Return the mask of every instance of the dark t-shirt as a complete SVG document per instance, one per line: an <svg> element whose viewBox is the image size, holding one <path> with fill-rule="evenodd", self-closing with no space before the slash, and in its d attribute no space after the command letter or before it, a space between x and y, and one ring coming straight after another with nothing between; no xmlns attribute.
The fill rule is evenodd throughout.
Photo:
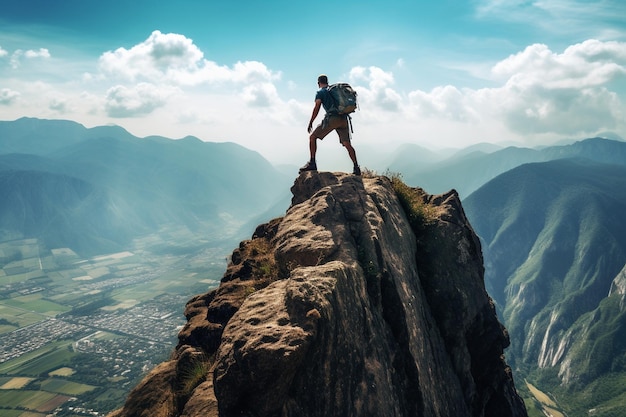
<svg viewBox="0 0 626 417"><path fill-rule="evenodd" d="M315 98L315 100L319 99L323 102L322 103L324 110L328 113L329 108L331 108L333 103L332 102L332 98L329 93L327 87L323 87L317 91Z"/></svg>

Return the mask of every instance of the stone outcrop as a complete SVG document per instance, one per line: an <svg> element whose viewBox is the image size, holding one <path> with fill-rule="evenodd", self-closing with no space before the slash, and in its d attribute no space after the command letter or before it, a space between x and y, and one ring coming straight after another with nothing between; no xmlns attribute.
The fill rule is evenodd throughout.
<svg viewBox="0 0 626 417"><path fill-rule="evenodd" d="M189 300L185 312L188 322L179 335L179 343L170 361L161 365L132 391L124 407L111 415L118 417L143 416L279 416L283 417L376 416L494 416L526 416L524 404L516 393L510 369L504 361L503 351L509 342L507 332L498 322L493 305L484 288L482 255L479 242L467 220L456 192L431 197L417 188L411 191L429 207L434 216L424 228L412 227L388 177L359 177L342 174L306 172L294 182L292 203L285 216L258 227L251 239L241 243L234 253L219 288Z"/></svg>
<svg viewBox="0 0 626 417"><path fill-rule="evenodd" d="M618 294L621 296L620 303L620 308L623 312L626 306L626 264L624 267L613 281L610 289L609 296L613 294Z"/></svg>

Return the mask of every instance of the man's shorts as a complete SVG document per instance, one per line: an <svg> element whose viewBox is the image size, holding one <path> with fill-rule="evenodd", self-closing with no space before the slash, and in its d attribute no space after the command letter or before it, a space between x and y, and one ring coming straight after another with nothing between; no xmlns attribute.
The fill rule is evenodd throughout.
<svg viewBox="0 0 626 417"><path fill-rule="evenodd" d="M322 139L330 133L331 131L336 130L339 137L339 140L341 143L350 141L350 136L348 124L348 120L347 116L331 115L327 115L322 121L315 129L312 133L316 138Z"/></svg>

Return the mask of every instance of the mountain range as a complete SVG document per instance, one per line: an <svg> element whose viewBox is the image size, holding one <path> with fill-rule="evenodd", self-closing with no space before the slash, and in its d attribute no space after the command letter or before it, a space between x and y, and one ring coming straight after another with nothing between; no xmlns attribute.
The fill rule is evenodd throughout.
<svg viewBox="0 0 626 417"><path fill-rule="evenodd" d="M507 355L513 367L558 395L567 406L568 415L583 416L591 408L597 416L625 415L626 407L626 311L624 303L624 269L626 265L626 174L626 143L599 140L584 141L565 148L562 154L569 155L571 149L585 150L592 159L572 158L520 165L488 182L463 201L467 214L483 245L486 286L510 332L512 344ZM599 155L605 155L607 163L597 162Z"/></svg>
<svg viewBox="0 0 626 417"><path fill-rule="evenodd" d="M0 207L0 236L3 240L26 237L39 237L50 247L69 247L85 255L121 250L134 236L154 232L166 225L173 225L215 236L226 236L266 210L271 210L291 180L279 172L257 153L232 143L210 143L191 137L175 140L155 136L139 139L118 126L104 126L89 129L71 121L31 119L24 118L11 122L0 122L0 193L6 197Z"/></svg>
<svg viewBox="0 0 626 417"><path fill-rule="evenodd" d="M384 162L384 169L401 173L406 183L420 186L432 193L442 193L454 188L463 199L490 180L503 173L525 163L542 162L558 159L580 157L604 163L614 163L619 164L626 160L626 150L624 142L599 138L591 138L566 145L552 146L540 149L517 147L513 146L502 148L487 144L472 146L445 156L414 145L406 145Z"/></svg>

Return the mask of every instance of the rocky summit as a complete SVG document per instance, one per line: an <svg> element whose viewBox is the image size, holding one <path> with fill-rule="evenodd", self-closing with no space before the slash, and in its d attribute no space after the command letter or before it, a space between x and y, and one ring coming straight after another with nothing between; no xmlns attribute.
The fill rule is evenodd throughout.
<svg viewBox="0 0 626 417"><path fill-rule="evenodd" d="M130 394L123 407L110 415L114 417L148 416L221 417L241 416L274 417L369 416L514 417L527 415L502 352L509 344L508 334L499 322L483 281L484 268L479 240L468 222L456 191L435 196L407 187L401 196L394 180L384 176L356 176L323 172L305 172L295 179L292 202L284 216L257 227L251 239L242 242L233 254L219 287L189 300L184 312L188 322L179 335L179 343L169 360L156 367ZM424 211L420 218L406 201L418 201Z"/></svg>

